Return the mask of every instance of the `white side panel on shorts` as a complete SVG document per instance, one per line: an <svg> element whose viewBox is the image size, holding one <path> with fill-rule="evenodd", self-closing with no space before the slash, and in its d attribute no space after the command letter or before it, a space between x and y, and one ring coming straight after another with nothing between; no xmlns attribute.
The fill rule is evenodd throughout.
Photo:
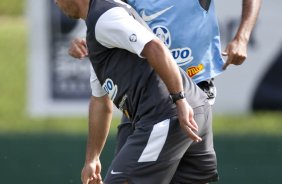
<svg viewBox="0 0 282 184"><path fill-rule="evenodd" d="M147 162L156 161L164 145L167 138L169 129L170 119L167 119L159 123L155 124L149 138L148 142L139 159L138 162Z"/></svg>

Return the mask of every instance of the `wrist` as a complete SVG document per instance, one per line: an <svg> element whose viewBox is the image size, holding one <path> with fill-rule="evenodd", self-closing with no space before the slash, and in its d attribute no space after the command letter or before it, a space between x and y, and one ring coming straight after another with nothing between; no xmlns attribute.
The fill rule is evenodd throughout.
<svg viewBox="0 0 282 184"><path fill-rule="evenodd" d="M94 157L96 158L86 158L85 163L85 165L90 164L91 166L91 164L96 162L100 160L99 157Z"/></svg>
<svg viewBox="0 0 282 184"><path fill-rule="evenodd" d="M239 34L235 36L234 40L235 40L240 43L247 44L249 40L249 36L245 34Z"/></svg>
<svg viewBox="0 0 282 184"><path fill-rule="evenodd" d="M178 102L180 100L185 99L185 94L182 90L181 92L175 93L170 93L170 98L174 104L175 103Z"/></svg>

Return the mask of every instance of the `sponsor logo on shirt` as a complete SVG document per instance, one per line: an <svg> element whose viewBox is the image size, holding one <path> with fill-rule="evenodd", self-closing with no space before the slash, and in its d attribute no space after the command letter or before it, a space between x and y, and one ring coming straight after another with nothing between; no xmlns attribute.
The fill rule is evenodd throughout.
<svg viewBox="0 0 282 184"><path fill-rule="evenodd" d="M199 66L193 66L189 67L186 71L188 75L188 76L192 78L193 77L199 73L204 69L204 65L202 64L197 65Z"/></svg>
<svg viewBox="0 0 282 184"><path fill-rule="evenodd" d="M146 22L147 22L151 21L155 19L167 11L173 7L174 6L171 6L162 10L149 15L146 15L145 10L142 10L140 14L141 14L141 18Z"/></svg>
<svg viewBox="0 0 282 184"><path fill-rule="evenodd" d="M165 45L169 48L171 44L171 36L169 31L167 27L163 26L155 26L157 27L153 27L152 30L155 35L161 40L163 41Z"/></svg>
<svg viewBox="0 0 282 184"><path fill-rule="evenodd" d="M111 174L114 175L123 174L123 172L118 172L111 170Z"/></svg>
<svg viewBox="0 0 282 184"><path fill-rule="evenodd" d="M180 67L185 65L189 63L193 60L192 51L190 48L186 47L187 48L182 48L172 49L171 52L173 57L177 63Z"/></svg>
<svg viewBox="0 0 282 184"><path fill-rule="evenodd" d="M102 86L103 88L106 92L112 101L114 100L118 91L118 86L114 84L112 80L109 78L107 79L106 80Z"/></svg>

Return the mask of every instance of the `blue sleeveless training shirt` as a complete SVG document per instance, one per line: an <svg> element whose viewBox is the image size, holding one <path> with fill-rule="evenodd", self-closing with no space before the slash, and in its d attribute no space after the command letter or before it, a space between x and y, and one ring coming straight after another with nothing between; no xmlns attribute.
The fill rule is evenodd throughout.
<svg viewBox="0 0 282 184"><path fill-rule="evenodd" d="M221 48L219 31L217 19L215 12L214 0L212 0L207 10L203 8L198 0L128 0L127 2L136 10L145 22L149 25L152 30L165 44L171 51L174 58L180 67L185 70L188 75L197 83L214 77L222 72L222 67L224 63L221 54Z"/></svg>

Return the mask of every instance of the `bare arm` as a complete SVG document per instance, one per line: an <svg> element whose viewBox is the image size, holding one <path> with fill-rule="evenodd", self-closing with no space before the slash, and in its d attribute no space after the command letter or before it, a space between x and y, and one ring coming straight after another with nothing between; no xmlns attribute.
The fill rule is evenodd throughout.
<svg viewBox="0 0 282 184"><path fill-rule="evenodd" d="M159 75L166 85L170 93L177 93L183 91L183 86L182 79L180 73L179 68L174 60L171 55L171 54L167 48L163 43L163 42L158 39L154 39L147 43L142 51L142 55L147 59L149 63ZM195 141L201 141L201 138L194 133L198 130L197 125L193 117L193 111L186 99L181 99L176 102L177 109L178 113L178 117L181 126L185 131L188 136Z"/></svg>
<svg viewBox="0 0 282 184"><path fill-rule="evenodd" d="M224 66L223 65L223 69L226 69L229 64L239 65L243 63L247 56L247 47L251 33L256 22L259 12L261 4L261 0L243 0L242 15L240 24L237 32L235 36L231 42L229 42L225 50L222 54L225 56L228 56L227 60Z"/></svg>
<svg viewBox="0 0 282 184"><path fill-rule="evenodd" d="M162 42L158 39L153 39L153 40L147 43L144 48L142 52L142 55L147 59L149 63L159 75L166 85L170 93L176 93L182 91L183 91L182 79L179 70L179 68L169 52L165 47Z"/></svg>
<svg viewBox="0 0 282 184"><path fill-rule="evenodd" d="M110 125L112 117L112 103L106 94L105 96L101 97L91 97L89 108L89 132L86 151L86 155L85 164L81 174L81 179L83 184L87 184L93 180L98 183L102 181L100 173L101 171L101 164L99 158L109 132Z"/></svg>

